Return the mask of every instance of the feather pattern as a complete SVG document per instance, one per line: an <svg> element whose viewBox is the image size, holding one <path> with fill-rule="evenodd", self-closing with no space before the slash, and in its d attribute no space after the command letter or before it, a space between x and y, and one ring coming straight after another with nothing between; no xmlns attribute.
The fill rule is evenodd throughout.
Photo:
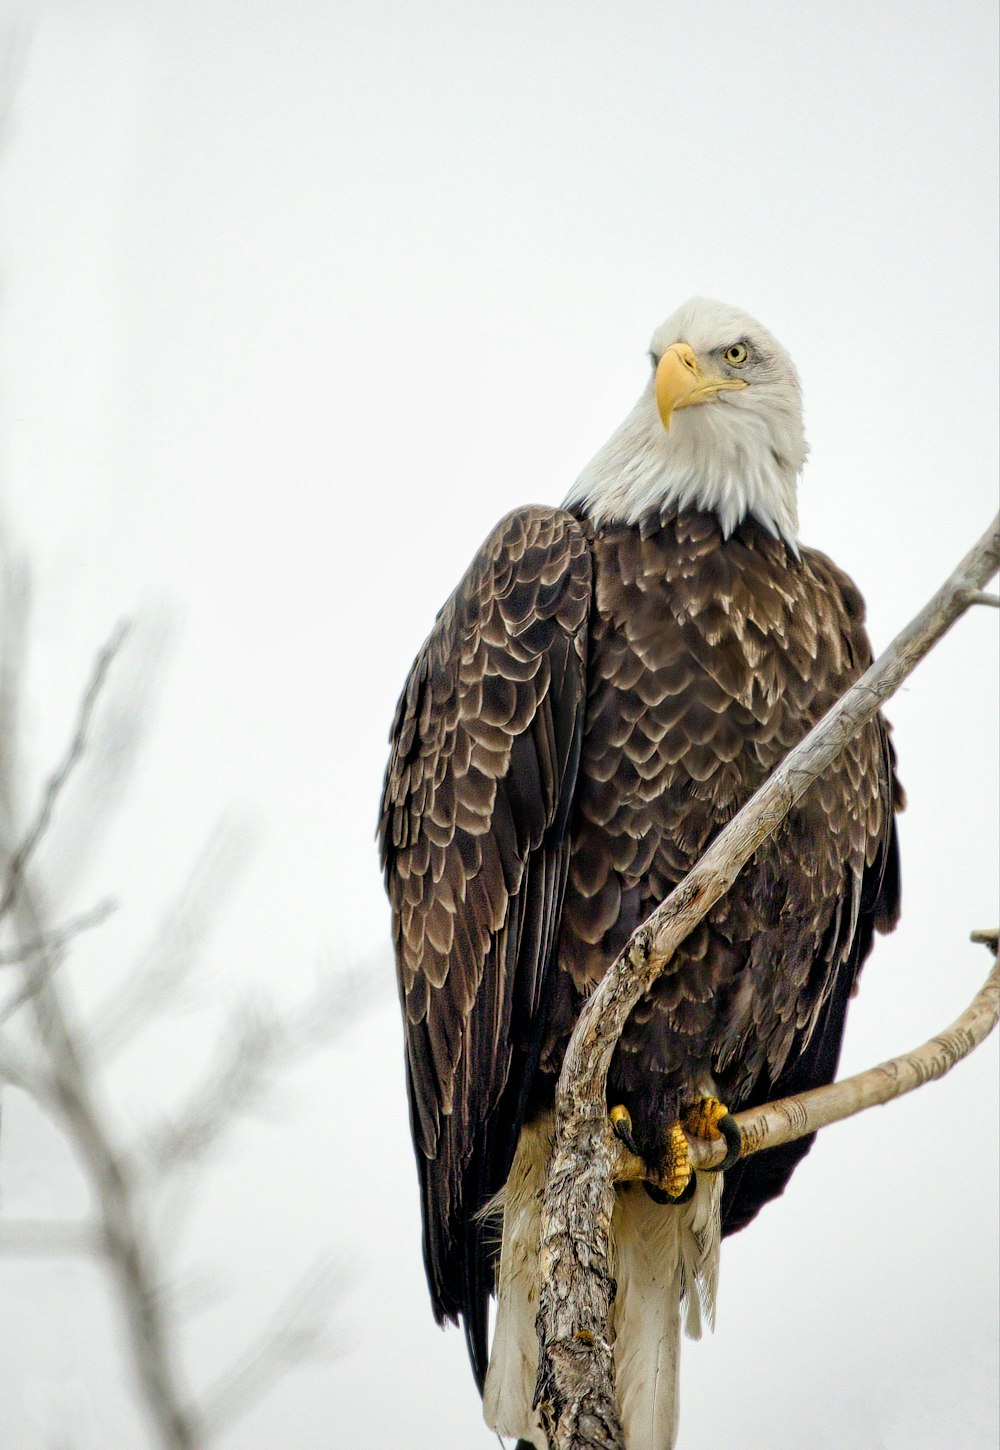
<svg viewBox="0 0 1000 1450"><path fill-rule="evenodd" d="M746 520L727 538L714 514L667 511L638 525L591 526L595 597L590 629L587 709L559 946L559 973L542 1066L555 1072L583 999L636 927L685 875L713 838L870 661L861 599L853 585L824 555L807 548L796 554L754 519ZM751 861L732 888L688 939L630 1020L612 1065L608 1093L629 1108L640 1143L653 1152L659 1135L708 1073L734 1109L769 1090L812 1043L821 1022L838 1044L844 1013L833 1004L839 979L845 1004L867 950L876 916L889 927L899 911L884 866L894 852L893 804L898 802L886 725L880 718L860 734ZM827 1052L822 1071L832 1073L836 1059Z"/></svg>
<svg viewBox="0 0 1000 1450"><path fill-rule="evenodd" d="M552 1119L547 1112L522 1129L508 1181L486 1210L486 1218L502 1217L502 1246L498 1270L496 1322L482 1404L486 1423L498 1433L547 1449L544 1432L533 1402L537 1374L538 1346L536 1327L540 1288L539 1257L542 1194L552 1146Z"/></svg>
<svg viewBox="0 0 1000 1450"><path fill-rule="evenodd" d="M786 354L743 313L696 301L653 337L656 355L682 334L698 347L706 376L722 375L734 327L745 327L746 386L680 415L667 438L657 419L652 387L577 485L567 510L527 507L501 521L446 604L412 668L396 712L379 826L404 1018L409 1099L422 1202L425 1264L437 1319L461 1319L490 1422L538 1447L545 1442L532 1401L540 1196L549 1149L548 1114L566 1043L584 1000L636 927L692 867L709 843L871 660L860 593L824 555L798 544L793 485L805 455L797 379ZM610 1068L609 1101L627 1106L641 1150L658 1158L665 1128L709 1080L733 1110L833 1079L848 1005L876 931L891 931L899 915L899 861L894 815L903 805L887 723L880 716L860 731L684 943L628 1021ZM622 1189L611 1227L619 1293L614 1320L619 1391L630 1450L663 1450L675 1435L678 1343L684 1301L689 1333L714 1314L720 1236L746 1225L785 1186L810 1139L739 1162L725 1177L701 1181L689 1205L657 1206L637 1188ZM487 1379L487 1309L499 1266L499 1317ZM504 1219L498 1256L493 1222Z"/></svg>
<svg viewBox="0 0 1000 1450"><path fill-rule="evenodd" d="M380 843L389 896L406 1033L407 1078L423 1208L425 1261L436 1317L464 1320L471 1357L480 1385L486 1370L487 1299L493 1288L493 1257L478 1210L506 1181L537 1062L568 860L567 821L576 781L585 697L585 655L592 563L583 528L559 509L527 508L499 524L442 611L411 672L396 712L380 817Z"/></svg>
<svg viewBox="0 0 1000 1450"><path fill-rule="evenodd" d="M478 1379L485 1378L487 1302L494 1285L494 1257L477 1214L506 1182L521 1128L547 1101L581 1003L634 928L689 870L711 839L871 660L860 595L845 575L816 550L794 551L751 518L726 537L714 514L671 510L631 525L595 526L562 511L532 507L500 524L443 610L412 671L397 712L380 825L405 1017L408 1081L423 1205L425 1262L437 1317L463 1318ZM902 804L886 722L880 718L859 734L688 940L630 1020L612 1064L608 1094L629 1107L639 1144L655 1156L663 1129L709 1073L734 1109L833 1078L848 1000L876 929L890 930L898 915L898 860L893 813ZM722 1232L736 1231L781 1190L810 1143L806 1140L741 1163L726 1179Z"/></svg>

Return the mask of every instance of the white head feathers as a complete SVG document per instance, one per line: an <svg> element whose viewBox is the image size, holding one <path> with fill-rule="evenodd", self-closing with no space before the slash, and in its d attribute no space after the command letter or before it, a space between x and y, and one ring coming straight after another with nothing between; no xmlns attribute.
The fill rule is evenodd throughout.
<svg viewBox="0 0 1000 1450"><path fill-rule="evenodd" d="M584 512L598 527L612 522L630 523L668 507L713 511L726 537L750 514L797 551L796 483L806 457L799 378L788 354L760 324L743 312L711 299L693 298L655 331L650 349L654 372L662 355L675 344L687 344L706 377L718 379L722 387L694 406L684 406L671 417L668 432L658 410L653 375L633 410L581 474L566 499L566 505Z"/></svg>

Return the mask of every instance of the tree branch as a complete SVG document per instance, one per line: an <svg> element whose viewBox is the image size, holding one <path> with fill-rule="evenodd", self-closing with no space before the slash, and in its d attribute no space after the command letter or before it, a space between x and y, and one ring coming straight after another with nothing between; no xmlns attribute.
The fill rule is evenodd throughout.
<svg viewBox="0 0 1000 1450"><path fill-rule="evenodd" d="M115 695L104 691L126 631L120 628L96 657L62 758L44 784L38 805L22 827L16 766L20 663L24 653L26 576L7 573L0 558L0 978L6 995L0 1003L0 1027L18 1011L25 1045L0 1030L0 1088L10 1085L29 1095L61 1128L78 1159L93 1198L92 1218L76 1222L0 1218L0 1254L54 1255L92 1253L107 1271L125 1322L126 1352L157 1442L165 1450L203 1450L292 1363L310 1353L321 1335L321 1299L335 1281L327 1271L313 1270L259 1340L206 1395L204 1410L191 1394L180 1362L178 1310L165 1290L168 1241L178 1224L178 1186L188 1195L199 1174L171 1170L196 1168L222 1134L272 1086L275 1074L329 1040L372 996L374 972L328 973L291 1013L245 1009L220 1061L172 1120L166 1118L149 1140L134 1145L125 1140L105 1095L103 1073L111 1053L133 1038L176 997L212 926L225 890L235 880L246 852L247 829L219 832L143 952L87 1026L76 1014L69 984L59 969L77 936L107 917L110 902L54 927L47 914L35 862L43 847L50 864L53 844L66 846L68 805L78 803L77 840L92 848L92 833L137 737L138 713L121 709L120 664L115 664ZM81 776L92 780L92 801L81 788Z"/></svg>
<svg viewBox="0 0 1000 1450"><path fill-rule="evenodd" d="M98 656L80 706L75 731L63 759L47 781L36 816L23 840L10 857L7 867L3 892L0 896L0 921L8 913L14 901L29 860L47 828L59 797L85 750L92 718L110 667L125 638L127 625L119 626Z"/></svg>
<svg viewBox="0 0 1000 1450"><path fill-rule="evenodd" d="M543 1197L540 1246L541 1286L538 1325L540 1355L536 1395L552 1450L624 1450L616 1404L608 1318L614 1294L608 1256L615 1173L621 1156L607 1119L606 1082L611 1059L629 1014L671 960L679 945L730 887L747 861L780 825L789 811L953 624L975 602L1000 565L1000 515L934 596L856 683L799 744L710 846L691 872L636 931L588 1000L569 1042L556 1092L554 1149Z"/></svg>
<svg viewBox="0 0 1000 1450"><path fill-rule="evenodd" d="M117 909L117 903L109 899L100 902L94 907L71 918L61 925L45 932L40 938L19 943L15 949L8 951L0 951L0 968L10 966L24 966L35 956L44 953L63 953L78 935L102 925ZM0 1019L10 1014L6 1007Z"/></svg>
<svg viewBox="0 0 1000 1450"><path fill-rule="evenodd" d="M36 995L43 981L59 968L73 939L83 931L90 929L104 921L115 908L114 903L104 902L90 912L78 916L62 926L45 932L38 939L21 942L10 952L0 954L0 967L18 965L23 969L20 983L0 1006L0 1029L4 1026L22 1007Z"/></svg>
<svg viewBox="0 0 1000 1450"><path fill-rule="evenodd" d="M61 1117L96 1197L101 1250L118 1285L140 1386L165 1450L194 1450L200 1439L196 1416L181 1385L174 1347L160 1303L159 1284L149 1227L136 1176L106 1123L85 1040L56 982L59 953L44 945L48 932L29 877L30 858L48 829L58 798L85 754L94 714L125 631L121 626L97 656L68 747L46 785L36 817L9 858L0 900L0 920L7 913L21 951L27 943L34 947L22 965L24 983L42 1059L40 1068L17 1084L36 1094L44 1109Z"/></svg>
<svg viewBox="0 0 1000 1450"><path fill-rule="evenodd" d="M54 1109L62 1120L96 1197L100 1232L99 1247L117 1283L136 1369L143 1395L165 1450L196 1450L200 1438L195 1413L181 1387L174 1348L162 1308L151 1235L136 1175L106 1124L80 1033L57 989L53 969L43 953L35 974L36 989L31 998L38 1037L45 1051L47 1098L42 1101L47 1110ZM40 940L45 931L33 904L28 881L22 878L12 905L13 918L29 939Z"/></svg>
<svg viewBox="0 0 1000 1450"><path fill-rule="evenodd" d="M792 1142L871 1107L885 1104L945 1075L988 1037L1000 1019L1000 959L997 955L998 931L971 933L971 940L989 945L995 959L988 977L966 1010L947 1028L917 1048L843 1080L735 1114L742 1138L741 1157ZM726 1149L724 1142L690 1138L689 1143L692 1165L701 1170L722 1162ZM622 1148L615 1175L618 1180L644 1180L663 1186L643 1161Z"/></svg>

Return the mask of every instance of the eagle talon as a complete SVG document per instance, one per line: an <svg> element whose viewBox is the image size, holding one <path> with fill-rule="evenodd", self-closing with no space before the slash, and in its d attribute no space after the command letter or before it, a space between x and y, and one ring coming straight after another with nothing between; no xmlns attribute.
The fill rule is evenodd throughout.
<svg viewBox="0 0 1000 1450"><path fill-rule="evenodd" d="M721 1163L704 1168L701 1172L723 1172L732 1167L742 1154L742 1137L738 1125L724 1103L711 1095L702 1098L684 1113L683 1121L685 1129L694 1136L709 1141L717 1141L720 1137L726 1142L727 1152Z"/></svg>
<svg viewBox="0 0 1000 1450"><path fill-rule="evenodd" d="M727 1106L714 1096L704 1096L683 1111L681 1121L686 1131L693 1136L711 1141L719 1138L718 1124L729 1112Z"/></svg>
<svg viewBox="0 0 1000 1450"><path fill-rule="evenodd" d="M733 1166L741 1157L743 1148L741 1131L733 1115L726 1113L716 1124L717 1132L724 1140L727 1146L727 1151L724 1158L720 1163L705 1167L702 1171L713 1173L725 1172Z"/></svg>
<svg viewBox="0 0 1000 1450"><path fill-rule="evenodd" d="M630 1152L636 1156L641 1157L639 1150L632 1133L632 1120L627 1108L622 1105L617 1105L611 1109L609 1116L615 1134Z"/></svg>

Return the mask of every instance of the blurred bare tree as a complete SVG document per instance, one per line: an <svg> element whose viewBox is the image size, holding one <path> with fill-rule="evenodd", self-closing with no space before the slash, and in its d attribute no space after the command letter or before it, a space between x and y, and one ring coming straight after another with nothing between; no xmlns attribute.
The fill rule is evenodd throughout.
<svg viewBox="0 0 1000 1450"><path fill-rule="evenodd" d="M207 1447L292 1365L317 1352L341 1276L330 1261L317 1261L253 1342L234 1352L232 1364L214 1383L196 1390L185 1381L179 1352L183 1326L175 1295L166 1292L172 1278L170 1223L176 1212L176 1185L183 1174L185 1193L210 1166L212 1153L233 1123L262 1100L282 1072L349 1025L370 997L377 973L364 969L324 981L310 997L284 1013L258 1001L242 1003L230 1016L214 1060L200 1080L189 1083L183 1103L135 1136L124 1129L104 1077L116 1054L175 1004L247 855L243 832L220 827L161 920L153 939L126 970L107 1001L85 1015L77 1009L66 966L78 937L99 927L115 906L107 899L68 919L52 919L38 862L44 848L56 856L91 851L133 761L155 666L136 658L127 626L118 627L96 657L64 751L29 809L19 760L29 594L27 572L4 560L0 549L0 1087L19 1089L58 1125L83 1169L91 1193L92 1209L81 1221L19 1221L0 1215L0 1252L20 1254L92 1254L104 1266L121 1309L132 1367L156 1442L170 1450Z"/></svg>

